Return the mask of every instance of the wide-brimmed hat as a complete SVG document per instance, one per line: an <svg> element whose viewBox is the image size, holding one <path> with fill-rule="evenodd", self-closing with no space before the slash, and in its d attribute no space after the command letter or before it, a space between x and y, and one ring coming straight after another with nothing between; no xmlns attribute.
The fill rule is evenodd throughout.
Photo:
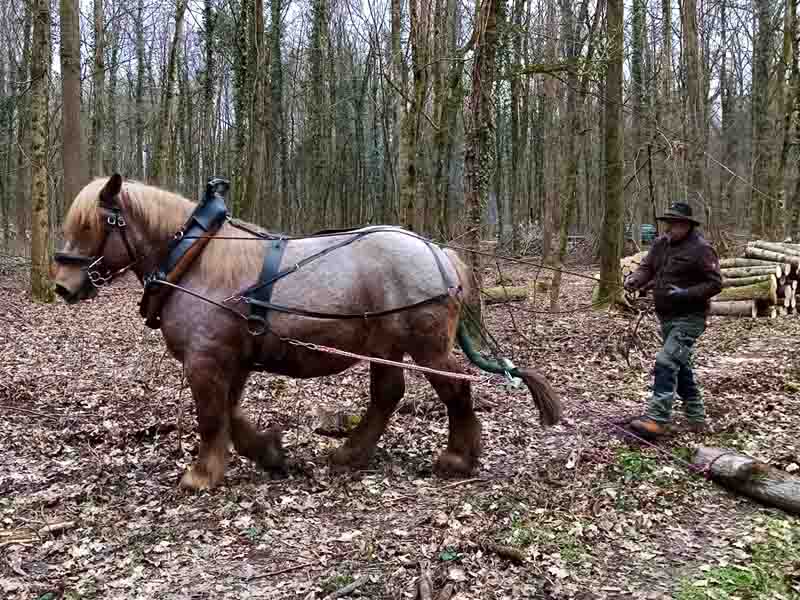
<svg viewBox="0 0 800 600"><path fill-rule="evenodd" d="M692 209L689 204L682 202L674 202L662 216L657 217L657 220L668 221L686 221L698 225L702 223L693 217Z"/></svg>

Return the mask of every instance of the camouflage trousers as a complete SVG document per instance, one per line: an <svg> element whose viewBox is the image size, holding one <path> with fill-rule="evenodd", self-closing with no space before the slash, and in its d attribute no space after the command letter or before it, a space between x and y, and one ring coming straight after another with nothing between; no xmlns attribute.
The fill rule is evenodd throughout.
<svg viewBox="0 0 800 600"><path fill-rule="evenodd" d="M670 422L674 399L677 392L683 402L683 408L689 421L695 423L704 421L706 415L701 391L696 383L693 371L693 358L696 342L705 330L706 324L705 316L701 314L694 314L662 320L661 327L664 343L663 347L658 353L655 361L653 390L646 416L659 423L664 424Z"/></svg>

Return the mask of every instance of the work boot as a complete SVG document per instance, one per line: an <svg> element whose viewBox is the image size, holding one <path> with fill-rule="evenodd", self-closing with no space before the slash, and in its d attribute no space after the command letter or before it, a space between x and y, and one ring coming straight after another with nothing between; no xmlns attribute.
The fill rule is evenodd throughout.
<svg viewBox="0 0 800 600"><path fill-rule="evenodd" d="M630 422L629 427L636 433L642 437L648 439L652 439L664 435L669 432L666 424L659 423L648 417L645 416L637 418Z"/></svg>

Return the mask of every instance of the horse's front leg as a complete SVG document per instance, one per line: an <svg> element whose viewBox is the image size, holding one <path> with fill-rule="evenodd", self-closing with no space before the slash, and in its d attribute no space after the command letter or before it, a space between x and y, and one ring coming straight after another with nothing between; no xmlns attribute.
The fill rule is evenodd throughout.
<svg viewBox="0 0 800 600"><path fill-rule="evenodd" d="M200 441L200 449L195 463L186 470L180 483L181 487L194 490L210 489L218 485L223 479L227 462L231 425L231 406L230 402L231 380L231 373L216 361L211 359L195 359L186 361L186 375L195 403Z"/></svg>

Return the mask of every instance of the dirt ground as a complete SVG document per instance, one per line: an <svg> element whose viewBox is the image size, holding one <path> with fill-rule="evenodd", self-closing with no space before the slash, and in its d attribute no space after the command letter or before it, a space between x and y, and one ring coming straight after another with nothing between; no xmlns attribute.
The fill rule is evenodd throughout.
<svg viewBox="0 0 800 600"><path fill-rule="evenodd" d="M274 480L235 454L222 487L203 494L180 493L176 483L198 449L193 409L188 391L181 392L181 366L166 355L160 332L146 329L138 316L136 281L117 283L94 300L76 307L30 303L18 271L0 275L0 595L7 599L104 598L229 598L322 599L357 583L349 597L388 599L415 598L420 572L429 572L435 595L449 585L458 600L536 598L743 598L800 598L800 526L798 519L732 494L687 468L697 444L737 449L791 472L800 465L800 366L800 316L765 321L712 319L695 357L712 429L700 436L681 431L680 405L676 407L676 433L652 448L625 437L616 423L643 410L651 381L650 369L659 344L655 317L643 316L633 337L636 317L588 309L592 285L589 279L566 275L559 314L545 314L544 298L488 308L487 326L514 364L540 368L562 396L566 413L558 426L543 429L529 395L497 375L472 386L483 427L484 457L472 479L441 479L432 473L433 457L446 445L446 413L419 372L407 372L407 399L392 420L368 471L331 474L325 456L342 441L314 433L314 411L320 407L357 414L367 405L368 369L363 364L339 376L303 381L255 373L247 387L244 406L261 426L281 426L294 468L287 478ZM520 265L503 269L513 285L532 279L534 270ZM596 269L574 267L586 276ZM487 283L498 274L489 268Z"/></svg>

